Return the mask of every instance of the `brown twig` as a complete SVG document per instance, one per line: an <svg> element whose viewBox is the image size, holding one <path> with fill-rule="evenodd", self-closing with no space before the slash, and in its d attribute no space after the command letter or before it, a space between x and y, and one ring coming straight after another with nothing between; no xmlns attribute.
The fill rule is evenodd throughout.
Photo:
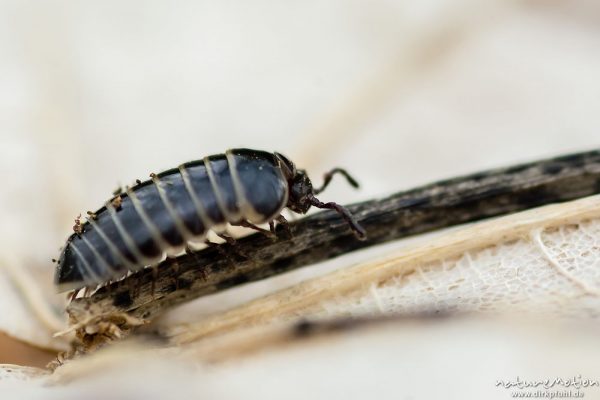
<svg viewBox="0 0 600 400"><path fill-rule="evenodd" d="M495 170L444 181L387 197L354 204L347 207L369 235L366 241L358 241L338 214L332 211L320 212L289 224L291 238L284 229L279 229L275 240L258 233L238 240L235 247L226 243L163 262L155 272L151 269L144 270L101 289L91 296L74 300L67 309L73 323L77 325L80 338L86 338L85 321L108 319L112 316L125 313L138 320L150 320L166 309L192 299L246 283L263 279L360 249L412 235L556 202L571 200L600 192L600 151L592 151ZM125 322L121 330L130 328ZM224 251L231 256L222 257Z"/></svg>

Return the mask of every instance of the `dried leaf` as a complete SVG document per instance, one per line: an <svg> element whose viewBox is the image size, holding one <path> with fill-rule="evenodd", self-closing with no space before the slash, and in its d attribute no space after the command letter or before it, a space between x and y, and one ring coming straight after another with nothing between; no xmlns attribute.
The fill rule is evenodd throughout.
<svg viewBox="0 0 600 400"><path fill-rule="evenodd" d="M596 261L600 258L600 247L597 240L600 235L600 196L594 196L563 204L553 205L479 223L445 234L380 261L371 262L337 271L243 305L228 312L215 315L192 326L186 324L184 329L172 327L174 343L189 343L213 335L251 326L264 325L302 318L328 318L352 315L365 316L397 314L412 315L421 313L476 312L525 312L537 314L544 313L554 317L596 318L600 313L600 269Z"/></svg>

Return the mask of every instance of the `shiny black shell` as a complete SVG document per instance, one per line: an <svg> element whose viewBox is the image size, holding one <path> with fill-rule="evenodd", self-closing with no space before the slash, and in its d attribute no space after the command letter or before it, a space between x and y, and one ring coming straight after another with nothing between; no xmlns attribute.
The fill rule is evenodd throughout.
<svg viewBox="0 0 600 400"><path fill-rule="evenodd" d="M189 240L201 240L210 229L218 230L227 223L234 224L246 221L256 224L268 222L276 218L286 205L288 198L288 183L281 168L281 161L276 154L248 149L234 149L222 154L207 157L155 175L149 180L130 188L124 193L110 200L81 226L81 231L70 236L61 253L55 275L55 283L61 291L95 286L157 262L168 252L180 251Z"/></svg>

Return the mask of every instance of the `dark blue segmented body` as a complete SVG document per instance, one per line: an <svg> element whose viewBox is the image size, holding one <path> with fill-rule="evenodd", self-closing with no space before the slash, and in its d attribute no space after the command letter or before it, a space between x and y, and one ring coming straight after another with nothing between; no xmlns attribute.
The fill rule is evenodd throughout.
<svg viewBox="0 0 600 400"><path fill-rule="evenodd" d="M152 176L150 180L137 184L109 201L89 218L66 242L59 259L55 277L55 282L61 291L86 287L95 287L107 281L124 276L129 271L133 271L158 262L168 253L179 253L190 240L202 240L210 230L221 231L227 224L238 225L242 223L259 224L273 221L287 205L294 212L305 213L311 205L323 208L334 208L343 214L346 209L334 203L321 203L313 196L314 190L306 174L281 154L247 149L232 149L223 154L206 157L202 160L186 163L177 168ZM359 236L365 234L357 223L356 229L350 225Z"/></svg>

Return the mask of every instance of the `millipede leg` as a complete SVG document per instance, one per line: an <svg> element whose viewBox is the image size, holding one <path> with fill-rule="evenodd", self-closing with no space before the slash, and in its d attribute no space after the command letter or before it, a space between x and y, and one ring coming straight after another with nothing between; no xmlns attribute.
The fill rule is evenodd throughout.
<svg viewBox="0 0 600 400"><path fill-rule="evenodd" d="M231 263L229 264L235 265L235 261L231 256L230 252L225 251L219 243L213 242L208 239L207 239L203 242L208 246L214 248L224 257Z"/></svg>
<svg viewBox="0 0 600 400"><path fill-rule="evenodd" d="M286 232L290 239L291 238L293 237L293 235L290 228L289 223L286 218L282 215L278 215L275 220L277 221L278 225L281 225Z"/></svg>
<svg viewBox="0 0 600 400"><path fill-rule="evenodd" d="M156 298L155 297L155 291L156 281L158 277L158 265L155 264L151 266L152 270L152 274L151 293L152 299Z"/></svg>
<svg viewBox="0 0 600 400"><path fill-rule="evenodd" d="M139 295L141 287L140 277L138 276L134 276L135 280L135 283L133 293L133 297L137 297Z"/></svg>
<svg viewBox="0 0 600 400"><path fill-rule="evenodd" d="M230 245L232 249L235 254L239 255L245 259L247 259L251 258L249 255L238 246L236 239L235 239L227 234L223 233L216 233L218 237L222 238L223 239Z"/></svg>
<svg viewBox="0 0 600 400"><path fill-rule="evenodd" d="M196 264L200 266L201 263L198 256L196 251L194 251L189 245L185 245L185 253L191 256L196 260ZM208 274L206 270L203 269L199 271L205 281L208 277Z"/></svg>
<svg viewBox="0 0 600 400"><path fill-rule="evenodd" d="M195 250L191 248L189 244L186 244L184 250L186 254L191 256L195 259L197 264L199 264L198 256L197 255L196 251L193 251Z"/></svg>
<svg viewBox="0 0 600 400"><path fill-rule="evenodd" d="M73 301L77 296L81 289L77 289L73 291L68 295L69 303Z"/></svg>
<svg viewBox="0 0 600 400"><path fill-rule="evenodd" d="M239 223L234 225L252 229L258 232L271 239L276 239L276 235L274 233L274 224L272 230L271 227L272 222L273 221L269 222L270 230L267 230L259 227L245 220L243 220Z"/></svg>
<svg viewBox="0 0 600 400"><path fill-rule="evenodd" d="M223 256L225 252L221 249L219 248L219 244L215 242L210 241L209 239L205 239L204 242L207 246L211 247L215 247Z"/></svg>
<svg viewBox="0 0 600 400"><path fill-rule="evenodd" d="M223 233L216 233L217 236L225 240L229 245L234 246L237 244L236 240L232 237L227 234Z"/></svg>
<svg viewBox="0 0 600 400"><path fill-rule="evenodd" d="M134 278L131 278L128 282L127 288L132 297L135 295L137 283ZM131 275L128 276L132 276L132 273Z"/></svg>
<svg viewBox="0 0 600 400"><path fill-rule="evenodd" d="M179 290L179 264L177 261L177 257L172 257L174 258L169 258L169 266L173 271L173 282L175 286L175 290Z"/></svg>

